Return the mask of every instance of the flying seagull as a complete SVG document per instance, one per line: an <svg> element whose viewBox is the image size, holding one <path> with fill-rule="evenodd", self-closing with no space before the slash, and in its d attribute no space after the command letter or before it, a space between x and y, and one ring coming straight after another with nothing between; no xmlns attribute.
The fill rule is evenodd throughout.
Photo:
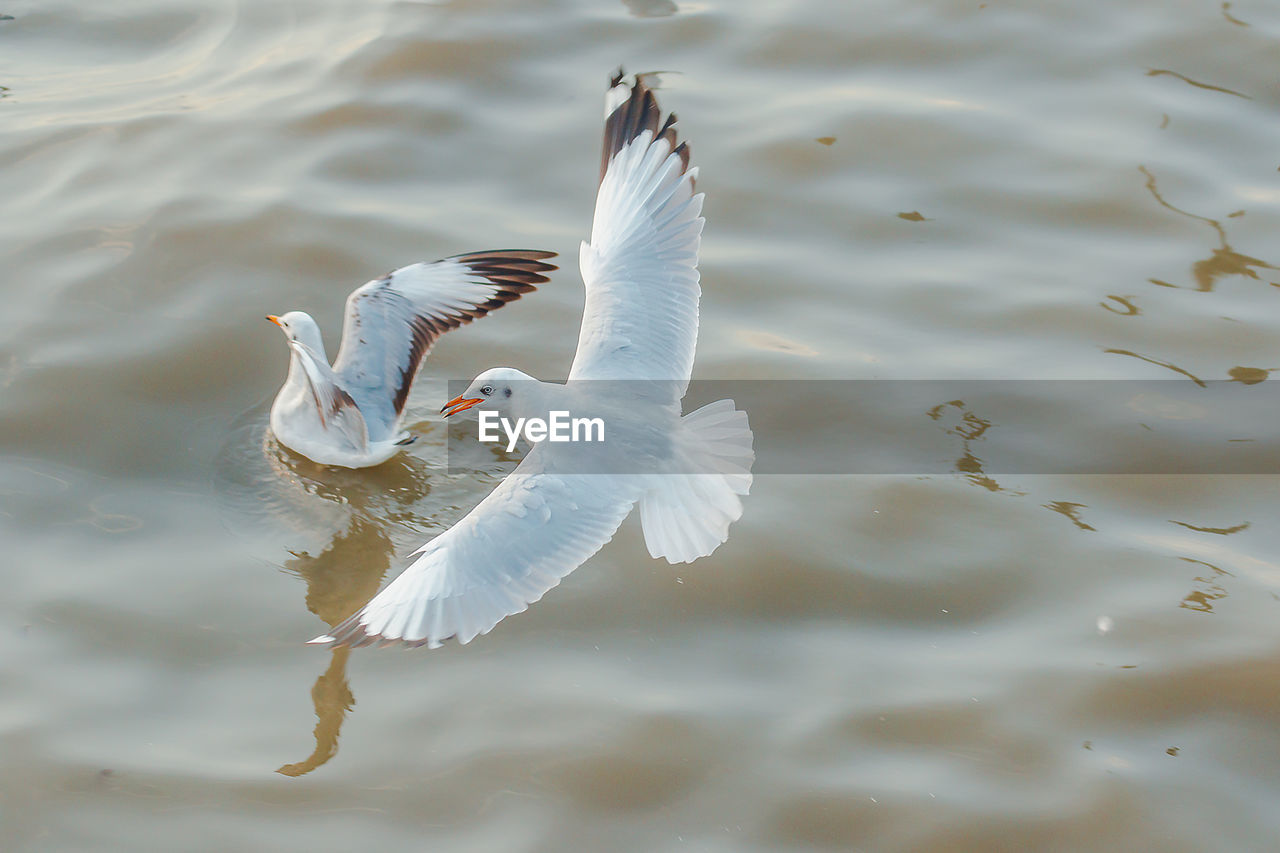
<svg viewBox="0 0 1280 853"><path fill-rule="evenodd" d="M400 429L405 403L424 356L442 334L505 305L550 279L542 274L558 267L542 262L557 253L537 250L491 250L406 266L357 288L347 299L342 341L335 362L330 367L318 325L310 315L300 310L266 317L284 332L292 355L288 375L272 405L269 423L279 442L300 454L325 465L359 468L381 464L414 439Z"/></svg>
<svg viewBox="0 0 1280 853"><path fill-rule="evenodd" d="M600 416L609 432L604 444L536 442L516 469L458 523L418 549L416 561L359 611L312 644L361 646L374 643L437 646L450 637L464 644L536 601L607 543L638 502L648 552L672 563L689 562L713 552L726 538L751 484L752 436L745 414L723 399L681 417L681 403L690 377L696 341L700 289L697 268L703 195L695 193L688 146L677 141L674 114L664 120L644 75L626 82L620 69L607 93L602 167L590 243L583 243L579 259L587 297L575 359L566 384L543 383L509 367L486 370L442 410L447 416L473 408L511 418L544 418L558 410Z"/></svg>

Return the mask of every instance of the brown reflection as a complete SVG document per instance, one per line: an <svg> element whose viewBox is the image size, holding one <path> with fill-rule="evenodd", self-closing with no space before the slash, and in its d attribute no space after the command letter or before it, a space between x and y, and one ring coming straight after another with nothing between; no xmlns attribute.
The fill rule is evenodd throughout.
<svg viewBox="0 0 1280 853"><path fill-rule="evenodd" d="M1235 252L1229 244L1225 230L1218 220L1191 213L1168 202L1159 192L1156 176L1144 166L1139 166L1140 171L1146 176L1146 187L1160 205L1177 214L1208 224L1216 232L1220 246L1214 250L1209 258L1195 262L1192 266L1192 274L1196 284L1196 289L1202 292L1212 291L1218 279L1231 275L1240 275L1257 280L1260 278L1253 268L1273 270L1277 268L1265 261ZM1147 279L1152 283L1161 286L1175 288L1179 286L1156 279ZM1230 216L1243 215L1243 211L1237 211Z"/></svg>
<svg viewBox="0 0 1280 853"><path fill-rule="evenodd" d="M229 431L214 464L213 480L223 520L229 530L271 550L262 558L277 564L282 541L295 543L281 568L306 582L305 606L332 628L376 595L397 548L429 538L428 531L436 526L427 520L444 506L430 495L436 463L414 453L402 453L378 467L358 470L325 467L280 446L266 423L269 399L242 414ZM316 717L314 750L304 760L279 766L278 773L299 777L324 764L336 754L341 726L355 703L346 675L347 651L324 652L302 645L306 638L322 632L317 625L311 634L298 638L298 653L310 658L324 654L323 670L310 689ZM417 424L410 427L421 439L418 450L443 452L446 435L432 424Z"/></svg>
<svg viewBox="0 0 1280 853"><path fill-rule="evenodd" d="M1252 100L1251 96L1223 87L1200 82L1186 76L1178 72L1166 69L1149 69L1146 76L1156 76L1167 75L1172 76L1195 87L1227 94L1245 99Z"/></svg>
<svg viewBox="0 0 1280 853"><path fill-rule="evenodd" d="M1082 530L1096 532L1096 528L1083 521L1080 517L1080 510L1088 507L1083 504L1064 501L1056 501L1051 503L1043 505L1046 509L1056 512L1068 518L1078 528Z"/></svg>
<svg viewBox="0 0 1280 853"><path fill-rule="evenodd" d="M1179 521L1171 520L1169 522L1194 531L1222 535L1228 535L1242 531L1250 527L1251 523L1247 521L1233 527L1221 528L1202 527Z"/></svg>
<svg viewBox="0 0 1280 853"><path fill-rule="evenodd" d="M1238 26L1245 27L1249 27L1249 24L1233 16L1229 11L1232 4L1229 2L1223 2L1221 8L1222 16L1229 22Z"/></svg>
<svg viewBox="0 0 1280 853"><path fill-rule="evenodd" d="M334 537L331 543L318 555L298 554L284 565L303 579L307 582L307 608L332 627L336 625L364 604L376 593L389 566L394 545L381 524L357 512L348 529ZM345 673L349 648L332 649L328 667L315 682L311 692L317 720L314 732L316 744L310 756L300 762L281 766L276 772L290 776L301 776L324 764L336 754L340 729L345 717L355 704Z"/></svg>
<svg viewBox="0 0 1280 853"><path fill-rule="evenodd" d="M1227 590L1217 582L1219 578L1232 576L1229 572L1205 561L1186 557L1179 557L1182 561L1203 566L1209 568L1214 573L1195 577L1193 582L1198 586L1180 602L1178 607L1208 613L1213 611L1213 602L1227 597Z"/></svg>
<svg viewBox="0 0 1280 853"><path fill-rule="evenodd" d="M1119 354L1139 359L1155 365L1163 367L1178 373L1187 377L1201 387L1207 387L1206 383L1188 371L1169 363L1138 354L1131 351L1112 348L1104 349L1104 353L1115 354Z"/></svg>
<svg viewBox="0 0 1280 853"><path fill-rule="evenodd" d="M316 742L315 750L302 762L282 765L276 771L287 776L296 777L304 775L324 764L336 754L340 728L347 712L354 706L355 701L346 678L345 669L350 649L344 646L333 650L329 667L316 681L311 692L318 722L313 730Z"/></svg>
<svg viewBox="0 0 1280 853"><path fill-rule="evenodd" d="M963 453L955 464L955 471L965 475L970 482L993 492L1008 492L1012 494L1024 494L1003 487L984 471L982 460L972 451L971 446L974 442L982 440L985 434L994 424L990 421L982 418L967 408L963 400L952 400L938 405L930 409L927 414L933 420L942 422L945 417L959 415L959 422L945 428L946 432L961 439Z"/></svg>
<svg viewBox="0 0 1280 853"><path fill-rule="evenodd" d="M1099 303L1104 309L1123 316L1135 316L1141 313L1140 309L1131 301L1135 298L1133 295L1108 295L1107 298L1114 301L1122 306L1124 310L1120 310L1104 302Z"/></svg>
<svg viewBox="0 0 1280 853"><path fill-rule="evenodd" d="M1237 366L1227 371L1231 381L1237 381L1247 385L1257 384L1267 379L1272 369L1255 368L1251 367Z"/></svg>

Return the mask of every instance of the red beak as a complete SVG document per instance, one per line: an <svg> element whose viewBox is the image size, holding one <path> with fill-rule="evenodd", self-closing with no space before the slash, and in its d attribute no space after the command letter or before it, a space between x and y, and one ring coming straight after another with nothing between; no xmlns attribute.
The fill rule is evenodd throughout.
<svg viewBox="0 0 1280 853"><path fill-rule="evenodd" d="M479 403L483 402L483 398L464 398L459 396L446 403L440 410L446 418L453 415L471 408Z"/></svg>

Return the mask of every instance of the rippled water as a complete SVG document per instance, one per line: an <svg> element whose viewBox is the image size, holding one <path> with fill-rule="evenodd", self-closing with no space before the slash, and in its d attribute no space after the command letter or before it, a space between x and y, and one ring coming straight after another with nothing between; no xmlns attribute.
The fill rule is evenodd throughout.
<svg viewBox="0 0 1280 853"><path fill-rule="evenodd" d="M1045 380L1020 385L1069 427L1103 414L1084 379L1170 379L1191 410L1140 400L1141 429L1195 453L1233 440L1271 473L1277 457L1265 424L1224 436L1185 384L1230 379L1239 395L1266 393L1280 360L1279 8L1254 2L667 2L129 2L102 4L13 0L0 21L0 259L0 567L0 846L5 849L626 850L1270 850L1280 828L1280 578L1277 476L1007 474L985 462L999 440L1049 460L1074 458L1054 432L1020 427L964 397L859 416L859 429L920 431L942 447L933 470L864 476L812 472L882 470L857 456L877 451L811 394L751 401L759 440L790 447L797 472L761 475L730 541L711 558L677 568L647 558L636 522L542 602L468 646L429 652L322 652L302 644L370 596L418 543L446 527L491 489L502 468L453 474L440 463L439 383L421 382L412 403L419 443L377 471L337 472L296 460L265 435L265 408L286 371L286 350L263 314L308 309L332 337L349 288L400 264L476 249L524 245L560 251L566 269L535 295L444 340L426 371L456 380L501 362L550 378L566 372L582 300L573 260L590 223L604 82L613 67L666 70L661 98L679 113L707 194L702 328L696 376L711 379Z"/></svg>

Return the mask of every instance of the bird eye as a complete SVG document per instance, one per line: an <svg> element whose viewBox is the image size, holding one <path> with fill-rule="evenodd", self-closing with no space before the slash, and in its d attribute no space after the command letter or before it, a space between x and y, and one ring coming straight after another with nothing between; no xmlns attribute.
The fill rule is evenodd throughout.
<svg viewBox="0 0 1280 853"><path fill-rule="evenodd" d="M486 397L492 395L494 389L490 386L485 386L480 389L480 393Z"/></svg>

